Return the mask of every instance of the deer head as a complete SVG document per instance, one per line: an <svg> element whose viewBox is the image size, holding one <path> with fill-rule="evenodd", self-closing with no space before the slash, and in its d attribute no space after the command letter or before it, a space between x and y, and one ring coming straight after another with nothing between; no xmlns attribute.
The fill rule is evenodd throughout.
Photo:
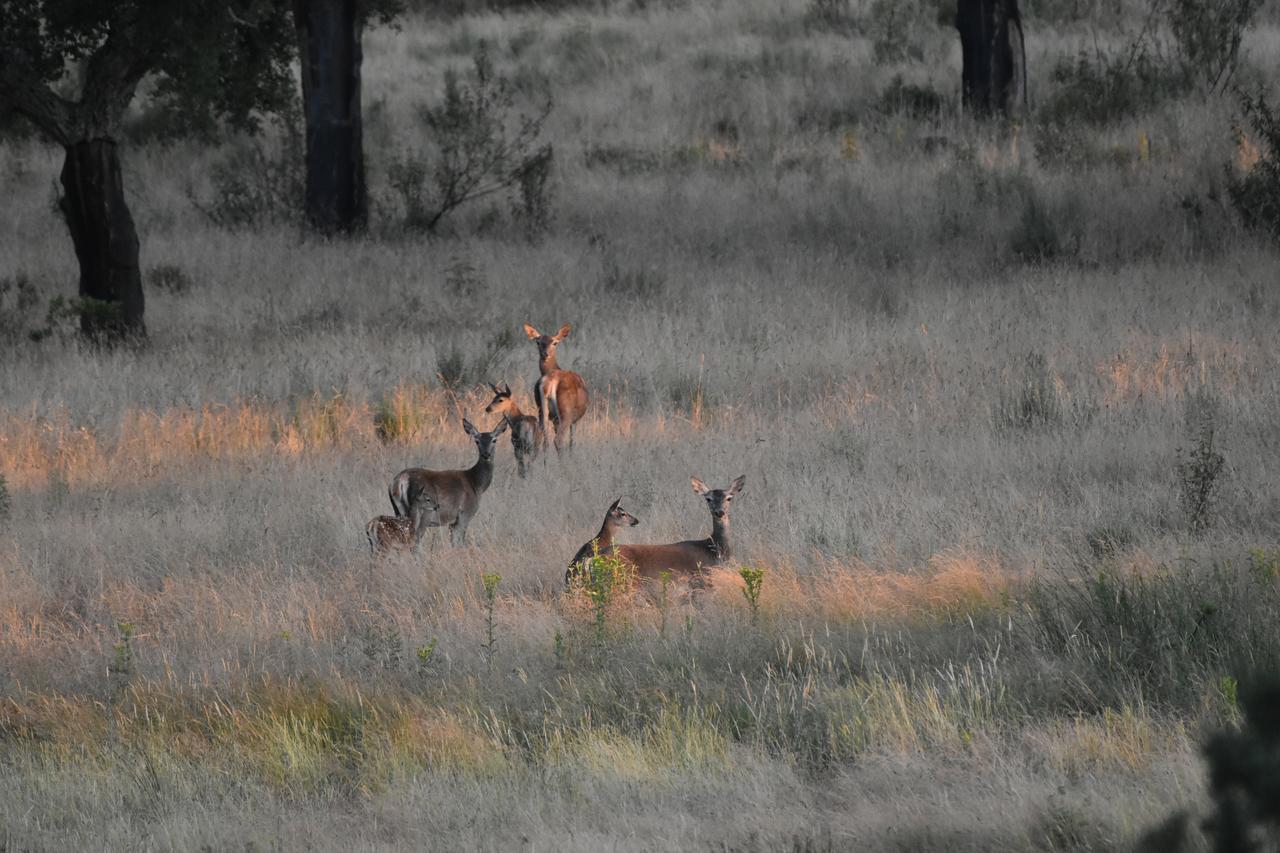
<svg viewBox="0 0 1280 853"><path fill-rule="evenodd" d="M468 419L463 418L463 428L476 444L479 453L480 461L492 461L497 444L497 439L508 427L507 421L501 421L490 432L479 432Z"/></svg>
<svg viewBox="0 0 1280 853"><path fill-rule="evenodd" d="M696 477L692 477L691 481L694 491L705 499L713 518L722 521L727 518L729 505L733 499L742 489L745 483L745 474L735 479L727 489L711 489Z"/></svg>
<svg viewBox="0 0 1280 853"><path fill-rule="evenodd" d="M538 348L540 359L544 361L553 360L557 346L565 339L571 330L571 325L566 323L558 331L554 336L548 336L541 333L531 325L525 324L523 328L529 339L533 341Z"/></svg>

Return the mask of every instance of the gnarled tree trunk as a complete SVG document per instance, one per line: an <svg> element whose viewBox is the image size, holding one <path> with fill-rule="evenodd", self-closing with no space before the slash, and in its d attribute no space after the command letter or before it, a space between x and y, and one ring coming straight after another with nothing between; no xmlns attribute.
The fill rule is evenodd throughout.
<svg viewBox="0 0 1280 853"><path fill-rule="evenodd" d="M358 0L294 0L294 14L298 37L306 131L306 167L305 212L309 225L323 233L349 232L363 227L367 218L367 201L362 144L361 75L363 22Z"/></svg>
<svg viewBox="0 0 1280 853"><path fill-rule="evenodd" d="M956 26L960 34L963 58L962 93L964 106L978 116L988 116L996 112L1006 116L1026 107L1027 96L1026 85L1027 75L1021 18L1016 0L958 0Z"/></svg>
<svg viewBox="0 0 1280 853"><path fill-rule="evenodd" d="M61 180L64 194L59 203L72 238L80 269L79 295L97 302L86 302L81 309L81 331L94 340L145 336L144 302L139 263L139 242L134 222L125 201L120 163L116 143L110 138L80 140L66 145Z"/></svg>

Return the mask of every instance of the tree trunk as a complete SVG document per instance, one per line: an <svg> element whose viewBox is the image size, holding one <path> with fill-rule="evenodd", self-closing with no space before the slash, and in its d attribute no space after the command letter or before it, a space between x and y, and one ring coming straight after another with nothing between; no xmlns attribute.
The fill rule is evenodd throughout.
<svg viewBox="0 0 1280 853"><path fill-rule="evenodd" d="M294 13L298 36L306 133L306 168L305 213L309 225L323 233L348 232L362 228L368 216L362 144L361 87L361 43L362 21L358 0L295 0Z"/></svg>
<svg viewBox="0 0 1280 853"><path fill-rule="evenodd" d="M963 105L977 116L984 117L997 112L1007 116L1027 105L1025 49L1020 15L1016 0L958 0L956 26L960 34L963 60L962 81Z"/></svg>
<svg viewBox="0 0 1280 853"><path fill-rule="evenodd" d="M116 142L109 139L100 138L77 141L66 146L61 179L63 194L59 204L70 232L80 267L79 294L82 299L95 300L81 305L81 330L87 337L98 340L145 336L144 302L139 263L139 242L134 222L126 204Z"/></svg>

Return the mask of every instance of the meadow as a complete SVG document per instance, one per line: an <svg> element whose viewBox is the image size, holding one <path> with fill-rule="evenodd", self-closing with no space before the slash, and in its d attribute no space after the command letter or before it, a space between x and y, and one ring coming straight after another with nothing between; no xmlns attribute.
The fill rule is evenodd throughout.
<svg viewBox="0 0 1280 853"><path fill-rule="evenodd" d="M381 850L1126 850L1172 814L1191 815L1186 849L1209 849L1195 824L1209 809L1200 747L1212 732L1240 725L1239 684L1280 662L1280 362L1277 246L1239 224L1222 185L1258 155L1234 133L1238 102L1193 84L1150 89L1138 107L1085 116L1057 62L1124 51L1142 29L1146 5L1025 4L1032 116L1019 124L973 122L958 110L959 41L929 3L908 3L910 27L884 19L883 4L742 1L731 3L622 3L408 18L366 35L364 81L374 218L368 236L323 243L272 217L238 229L209 221L218 163L274 158L287 137L149 140L142 106L124 164L147 277L149 344L103 351L80 343L44 313L49 297L74 295L76 260L50 199L61 153L33 138L0 138L0 483L0 850L114 849ZM526 106L547 90L555 101L543 133L555 148L550 225L531 238L500 201L461 211L435 236L402 227L403 202L386 179L395 160L422 143L418 106L437 97L447 68L467 68L482 43ZM505 436L467 548L430 535L419 552L371 559L363 524L388 509L386 484L404 466L467 467L476 457L460 416L490 429L488 382L508 381L528 412L537 366L521 324L573 326L559 361L584 376L593 398L572 453L542 460L521 480ZM747 485L732 507L736 557L700 596L618 593L601 606L562 591L565 564L616 498L641 521L625 541L664 542L707 536L711 522L688 478L721 488L742 473ZM1245 36L1241 81L1277 90L1280 18L1270 5ZM739 566L765 569L758 609L745 598Z"/></svg>

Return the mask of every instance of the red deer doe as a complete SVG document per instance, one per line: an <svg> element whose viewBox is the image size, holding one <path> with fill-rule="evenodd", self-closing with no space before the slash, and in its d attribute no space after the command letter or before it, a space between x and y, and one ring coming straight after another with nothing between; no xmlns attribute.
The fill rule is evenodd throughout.
<svg viewBox="0 0 1280 853"><path fill-rule="evenodd" d="M523 328L528 336L538 346L540 377L534 389L535 402L538 406L539 423L543 431L544 443L549 419L555 428L554 444L558 454L561 450L564 430L568 429L570 450L574 444L574 426L585 414L588 403L588 393L584 382L579 374L558 368L555 350L571 330L570 324L564 324L554 336L543 335L530 325L526 323Z"/></svg>
<svg viewBox="0 0 1280 853"><path fill-rule="evenodd" d="M514 399L510 387L505 383L501 386L490 384L495 396L486 408L484 412L500 414L511 429L511 438L520 478L526 477L526 458L530 463L536 458L543 443L543 432L536 415L527 415L523 413Z"/></svg>
<svg viewBox="0 0 1280 853"><path fill-rule="evenodd" d="M466 531L470 521L478 510L481 497L492 481L494 455L498 438L507 428L507 421L503 420L489 432L480 432L464 417L463 428L475 443L479 454L477 462L469 469L440 471L417 468L405 469L396 475L388 489L395 516L412 520L415 542L420 540L426 527L449 526L451 543L466 541Z"/></svg>
<svg viewBox="0 0 1280 853"><path fill-rule="evenodd" d="M375 555L395 550L404 550L413 546L418 538L416 534L417 528L413 519L409 517L379 515L366 524L366 534L372 551ZM433 499L426 495L420 495L419 500L424 526L438 526L438 508Z"/></svg>
<svg viewBox="0 0 1280 853"><path fill-rule="evenodd" d="M738 476L726 490L710 489L696 477L691 478L693 490L705 499L712 517L712 533L710 538L658 545L615 545L613 553L634 567L638 579L658 581L663 571L670 571L674 580L687 580L701 582L706 569L720 565L731 559L730 526L728 512L730 503L744 486L746 476Z"/></svg>
<svg viewBox="0 0 1280 853"><path fill-rule="evenodd" d="M615 547L615 537L620 528L638 526L639 520L620 507L621 498L618 498L608 509L598 533L593 539L582 545L569 563L565 578L566 587L571 584L575 576L581 573L584 563L595 555L607 555L612 553Z"/></svg>

